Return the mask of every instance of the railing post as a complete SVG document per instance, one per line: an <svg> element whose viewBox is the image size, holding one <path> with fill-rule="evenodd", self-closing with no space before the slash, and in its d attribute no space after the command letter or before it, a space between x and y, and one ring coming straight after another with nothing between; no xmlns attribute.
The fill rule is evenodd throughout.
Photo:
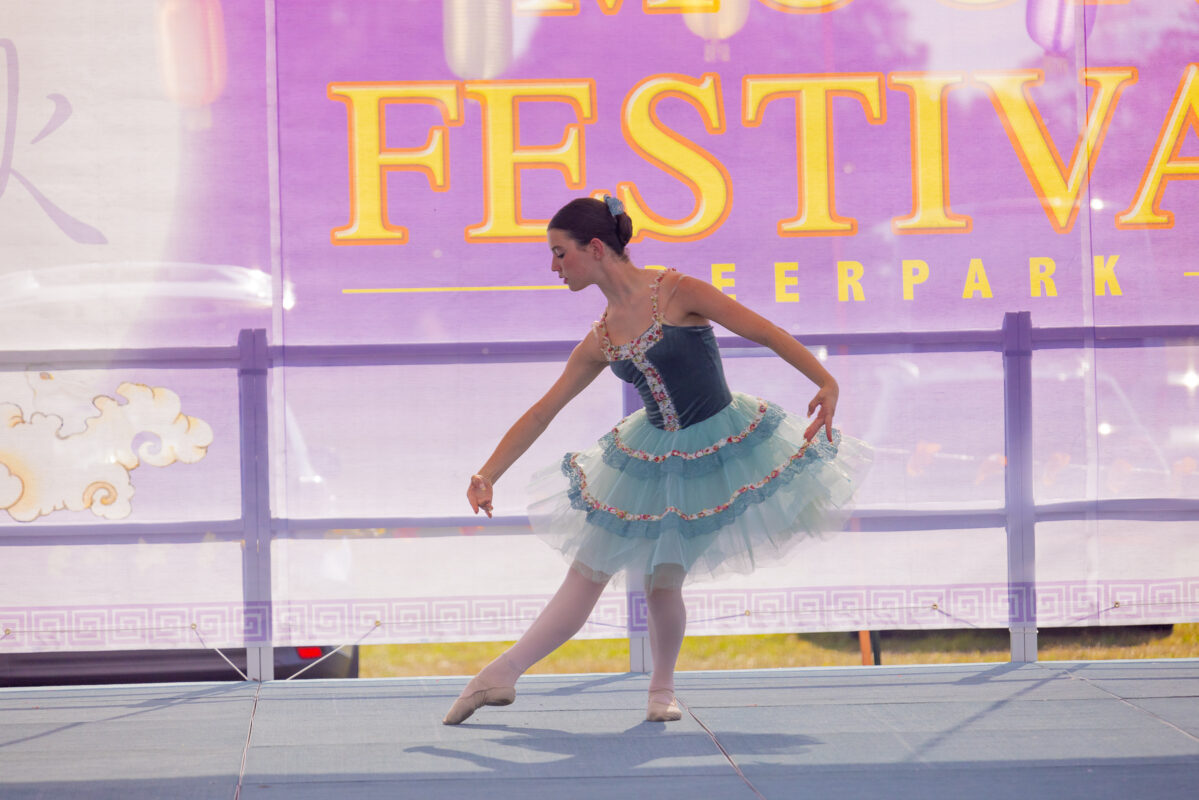
<svg viewBox="0 0 1199 800"><path fill-rule="evenodd" d="M238 370L240 430L240 461L242 493L242 519L244 535L243 558L243 585L248 678L266 682L274 679L270 549L271 545L267 400L267 377L268 357L266 333L264 329L242 329L239 334L240 365Z"/></svg>
<svg viewBox="0 0 1199 800"><path fill-rule="evenodd" d="M1032 352L1030 311L1005 313L1003 326L1004 413L1005 423L1005 494L1009 606L1010 658L1011 662L1033 662L1037 660L1035 557L1035 503L1033 494L1032 445Z"/></svg>
<svg viewBox="0 0 1199 800"><path fill-rule="evenodd" d="M648 643L648 609L644 592L630 584L626 588L627 633L629 648L629 671L635 673L652 673L652 655ZM639 394L631 384L622 383L622 414L627 415L642 407L642 402ZM635 576L629 575L630 581Z"/></svg>

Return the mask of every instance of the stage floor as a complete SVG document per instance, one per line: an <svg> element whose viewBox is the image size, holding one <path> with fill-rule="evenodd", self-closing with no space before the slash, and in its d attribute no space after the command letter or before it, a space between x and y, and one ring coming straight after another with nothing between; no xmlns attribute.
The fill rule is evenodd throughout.
<svg viewBox="0 0 1199 800"><path fill-rule="evenodd" d="M445 727L439 721L465 680L446 678L0 689L0 796L8 800L35 798L321 798L585 799L627 797L658 800L919 798L923 800L1170 798L1194 796L1199 780L1199 659L1149 661L838 668L679 673L677 693L687 706L683 721L668 724L644 722L645 675L532 676L521 680L516 705L483 709L460 727Z"/></svg>

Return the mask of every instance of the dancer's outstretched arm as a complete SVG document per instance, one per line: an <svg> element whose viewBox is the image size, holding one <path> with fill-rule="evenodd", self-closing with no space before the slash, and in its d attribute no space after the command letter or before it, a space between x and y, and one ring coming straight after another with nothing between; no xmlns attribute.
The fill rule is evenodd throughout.
<svg viewBox="0 0 1199 800"><path fill-rule="evenodd" d="M492 514L493 484L537 439L560 410L594 380L607 365L593 330L574 348L561 375L545 395L520 417L507 432L483 467L471 478L467 496L475 514L482 509L490 518Z"/></svg>
<svg viewBox="0 0 1199 800"><path fill-rule="evenodd" d="M679 281L670 302L671 316L678 320L687 314L705 318L721 325L735 334L768 347L818 386L818 392L809 403L808 415L817 415L805 432L806 438L811 439L824 427L828 440L832 441L833 418L839 394L839 388L835 379L814 355L782 328L724 294L708 283L684 275Z"/></svg>

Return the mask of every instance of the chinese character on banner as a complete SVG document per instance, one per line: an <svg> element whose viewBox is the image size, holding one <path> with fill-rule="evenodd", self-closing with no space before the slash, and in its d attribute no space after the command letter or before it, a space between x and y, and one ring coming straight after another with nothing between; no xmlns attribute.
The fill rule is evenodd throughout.
<svg viewBox="0 0 1199 800"><path fill-rule="evenodd" d="M71 239L81 244L106 244L107 240L102 232L65 212L49 199L27 178L13 167L19 88L19 62L15 44L9 39L0 39L0 46L5 58L5 120L0 149L0 198L4 197L10 175L24 187L52 221ZM50 118L36 137L30 142L35 145L61 127L71 117L72 109L68 99L60 94L55 93L48 96L54 105Z"/></svg>

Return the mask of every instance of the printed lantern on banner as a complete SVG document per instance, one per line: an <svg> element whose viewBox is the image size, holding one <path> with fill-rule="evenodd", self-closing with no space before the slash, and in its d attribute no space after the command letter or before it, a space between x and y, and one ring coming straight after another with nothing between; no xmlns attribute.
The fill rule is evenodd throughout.
<svg viewBox="0 0 1199 800"><path fill-rule="evenodd" d="M1083 15L1084 38L1089 35L1095 24L1096 7L1082 5L1073 0L1028 0L1026 15L1026 27L1032 39L1045 50L1047 54L1063 56L1072 53L1075 47L1078 27L1077 14Z"/></svg>
<svg viewBox="0 0 1199 800"><path fill-rule="evenodd" d="M227 81L227 72L224 22L220 0L160 0L158 8L158 28L162 71L167 95L177 104L186 109L206 109L222 95ZM200 122L206 126L209 122L206 115Z"/></svg>
<svg viewBox="0 0 1199 800"><path fill-rule="evenodd" d="M513 29L510 0L443 0L443 45L446 62L452 72L460 78L470 80L489 79L501 75L512 60L513 48Z"/></svg>
<svg viewBox="0 0 1199 800"><path fill-rule="evenodd" d="M750 0L722 0L718 11L712 12L692 12L683 14L684 23L691 32L705 40L704 58L706 62L729 61L729 46L726 41L742 29L748 19Z"/></svg>

